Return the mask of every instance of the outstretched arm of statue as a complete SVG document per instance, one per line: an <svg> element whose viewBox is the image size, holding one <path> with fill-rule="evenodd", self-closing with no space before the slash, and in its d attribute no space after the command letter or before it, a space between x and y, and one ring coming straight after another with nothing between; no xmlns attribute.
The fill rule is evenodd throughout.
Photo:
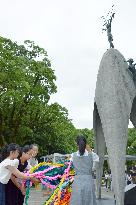
<svg viewBox="0 0 136 205"><path fill-rule="evenodd" d="M102 31L106 31L108 29L104 29L103 27Z"/></svg>

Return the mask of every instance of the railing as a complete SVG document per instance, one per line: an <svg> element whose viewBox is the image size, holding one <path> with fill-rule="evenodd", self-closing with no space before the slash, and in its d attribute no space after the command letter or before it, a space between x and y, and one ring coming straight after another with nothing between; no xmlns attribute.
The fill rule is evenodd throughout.
<svg viewBox="0 0 136 205"><path fill-rule="evenodd" d="M67 159L71 157L71 154L64 154L54 153L54 154L43 156L39 159L41 159L45 162L51 162L55 163L59 162L63 162Z"/></svg>

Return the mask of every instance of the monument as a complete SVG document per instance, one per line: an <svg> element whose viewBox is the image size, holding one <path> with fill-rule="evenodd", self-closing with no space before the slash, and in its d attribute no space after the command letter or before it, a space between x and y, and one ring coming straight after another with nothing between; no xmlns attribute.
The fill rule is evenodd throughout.
<svg viewBox="0 0 136 205"><path fill-rule="evenodd" d="M134 61L131 57L127 62L129 63L128 68L131 72L132 73L134 82L136 83L136 68L135 70L136 62L134 65Z"/></svg>
<svg viewBox="0 0 136 205"><path fill-rule="evenodd" d="M104 21L103 27L105 27L101 30L103 31L107 31L107 35L110 46L110 48L114 48L113 41L113 37L111 33L111 24L115 14L115 13L112 11L107 14L107 18L106 18L103 16L101 17ZM113 10L114 4L112 7L112 10ZM110 17L109 15L110 13Z"/></svg>
<svg viewBox="0 0 136 205"><path fill-rule="evenodd" d="M134 68L133 62L129 60L129 65L122 54L116 49L114 49L113 41L113 37L111 33L111 22L114 17L115 13L112 13L109 19L110 20L106 20L105 24L107 32L108 40L110 44L110 48L104 54L100 63L97 79L96 86L94 102L93 125L95 136L95 149L100 158L99 166L96 173L97 175L97 195L99 199L101 196L101 180L103 169L104 158L106 147L107 149L111 171L113 182L113 187L116 201L116 205L124 205L125 172L126 152L129 119L136 128L136 87L132 75L133 71L129 67Z"/></svg>

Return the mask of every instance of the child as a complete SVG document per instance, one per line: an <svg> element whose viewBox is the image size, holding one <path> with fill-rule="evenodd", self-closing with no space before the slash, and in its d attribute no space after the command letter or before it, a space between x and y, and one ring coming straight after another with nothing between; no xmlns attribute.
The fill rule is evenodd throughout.
<svg viewBox="0 0 136 205"><path fill-rule="evenodd" d="M76 174L74 178L74 181L72 185L72 190L70 202L70 205L95 205L97 204L96 200L94 182L93 183L92 173L93 161L96 160L92 157L95 156L89 150L89 153L86 149L86 140L84 136L78 136L76 140L77 142L78 151L72 154L71 156L71 160L73 163ZM97 160L100 158L97 156L98 159Z"/></svg>
<svg viewBox="0 0 136 205"><path fill-rule="evenodd" d="M16 178L13 174L10 181L6 184L5 188L6 194L5 193L6 201L6 205L23 205L24 201L25 193L25 187L22 183L22 180ZM19 162L18 169L20 172L23 172L29 169L28 162L27 162L32 156L33 152L32 148L28 145L25 145L25 146L21 148L20 155L18 158Z"/></svg>
<svg viewBox="0 0 136 205"><path fill-rule="evenodd" d="M17 169L19 162L17 158L19 154L19 149L20 149L18 145L14 143L10 143L12 144L7 145L2 149L1 154L0 172L0 205L6 205L5 200L5 186L8 182L10 179L12 174L19 178L24 179L29 179L34 177L31 175L27 176L23 173L22 173Z"/></svg>

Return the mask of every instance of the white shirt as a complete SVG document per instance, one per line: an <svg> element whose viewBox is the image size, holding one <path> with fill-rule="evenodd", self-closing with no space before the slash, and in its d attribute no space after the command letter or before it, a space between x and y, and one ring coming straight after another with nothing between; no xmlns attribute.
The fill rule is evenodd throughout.
<svg viewBox="0 0 136 205"><path fill-rule="evenodd" d="M17 159L12 160L8 159L3 160L0 164L0 182L3 184L7 184L9 180L11 177L12 172L8 169L8 166L13 166L17 168L19 164L19 160Z"/></svg>
<svg viewBox="0 0 136 205"><path fill-rule="evenodd" d="M111 178L110 177L110 175L109 174L105 174L105 179Z"/></svg>
<svg viewBox="0 0 136 205"><path fill-rule="evenodd" d="M136 184L130 184L125 187L125 192L129 191L130 190L135 187L136 187Z"/></svg>
<svg viewBox="0 0 136 205"><path fill-rule="evenodd" d="M93 162L99 162L99 156L95 153L92 151L91 152L93 160ZM82 156L88 156L89 153L86 149L84 153ZM75 152L77 153L77 156L81 156L80 155L79 151ZM71 162L73 159L73 152L71 155Z"/></svg>
<svg viewBox="0 0 136 205"><path fill-rule="evenodd" d="M38 166L38 160L35 158L30 158L28 161L28 165L29 169L32 167L36 166L37 164Z"/></svg>
<svg viewBox="0 0 136 205"><path fill-rule="evenodd" d="M99 162L99 156L95 153L92 151L91 152L93 161L93 165L92 169L93 171L97 169L96 166L97 168L97 164L95 164ZM89 153L86 149L84 153L82 156L88 156ZM70 160L73 161L73 154L72 152ZM80 155L79 151L76 152L77 156L81 156Z"/></svg>

